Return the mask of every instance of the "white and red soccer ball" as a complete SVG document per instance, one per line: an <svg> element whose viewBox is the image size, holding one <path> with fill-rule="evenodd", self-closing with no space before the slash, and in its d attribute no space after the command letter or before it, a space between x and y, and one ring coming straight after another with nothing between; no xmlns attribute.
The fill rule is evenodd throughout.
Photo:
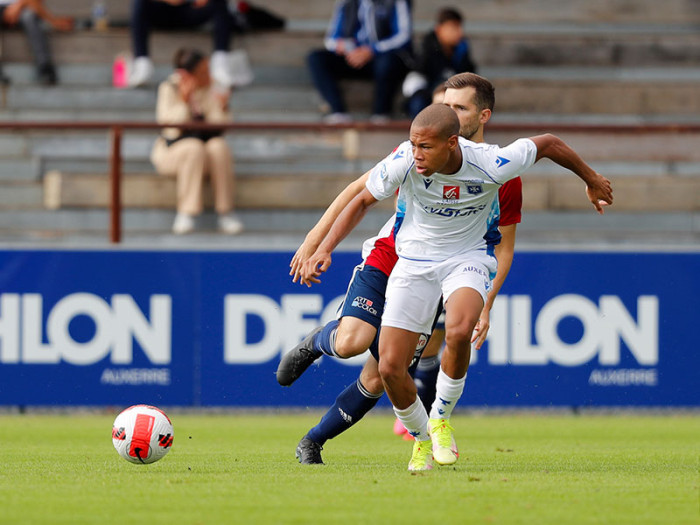
<svg viewBox="0 0 700 525"><path fill-rule="evenodd" d="M174 431L171 421L163 411L156 407L141 404L132 406L121 412L116 418L113 425L112 436L113 444L118 453L129 462L139 464L147 464L155 462L164 457L169 451L173 443Z"/></svg>

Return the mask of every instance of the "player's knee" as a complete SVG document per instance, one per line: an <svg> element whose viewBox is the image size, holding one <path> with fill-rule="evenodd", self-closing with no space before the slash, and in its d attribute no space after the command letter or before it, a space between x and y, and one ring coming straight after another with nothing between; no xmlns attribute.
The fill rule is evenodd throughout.
<svg viewBox="0 0 700 525"><path fill-rule="evenodd" d="M384 387L381 376L378 374L369 376L367 375L361 375L361 382L364 388L370 393L376 395L382 394L384 391Z"/></svg>
<svg viewBox="0 0 700 525"><path fill-rule="evenodd" d="M384 384L392 384L402 380L406 373L406 367L405 363L395 362L392 360L383 356L381 361L379 363L379 374Z"/></svg>
<svg viewBox="0 0 700 525"><path fill-rule="evenodd" d="M445 341L448 346L455 348L470 344L472 333L477 321L478 320L469 320L449 327L446 333Z"/></svg>
<svg viewBox="0 0 700 525"><path fill-rule="evenodd" d="M349 358L361 354L368 349L372 342L372 340L359 334L355 331L342 329L342 324L337 331L335 343L335 350L338 355L343 358Z"/></svg>

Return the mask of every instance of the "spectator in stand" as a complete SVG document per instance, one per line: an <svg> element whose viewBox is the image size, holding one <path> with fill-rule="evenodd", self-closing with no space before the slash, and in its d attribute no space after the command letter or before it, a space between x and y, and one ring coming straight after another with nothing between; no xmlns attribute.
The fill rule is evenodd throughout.
<svg viewBox="0 0 700 525"><path fill-rule="evenodd" d="M233 212L233 195L234 183L232 157L229 147L220 132L205 131L192 129L165 128L153 147L151 159L159 174L177 177L177 213L172 231L177 234L193 232L195 225L195 217L202 212L203 204L202 199L203 183L206 175L210 174L214 193L215 210L219 214L218 225L221 231L228 234L237 234L243 230L243 225ZM228 105L228 93L222 93L212 88L208 58L200 52L192 49L181 49L176 52L174 60L175 73L159 85L157 103L157 123L182 123L195 122L224 123L230 120Z"/></svg>
<svg viewBox="0 0 700 525"><path fill-rule="evenodd" d="M226 0L132 0L131 29L134 60L129 79L129 87L143 86L149 82L153 73L153 63L149 57L148 39L151 27L175 29L199 27L209 21L213 22L213 35L214 51L211 57L211 75L216 82L225 87L231 87L234 82L228 59L231 34L233 29L233 18L229 12Z"/></svg>
<svg viewBox="0 0 700 525"><path fill-rule="evenodd" d="M407 110L412 119L423 109L432 103L432 90L452 76L458 73L470 72L477 73L477 68L471 57L469 42L464 36L462 15L454 8L443 8L437 13L436 22L433 30L424 37L417 61L416 69L408 74L403 84L403 93L407 100Z"/></svg>
<svg viewBox="0 0 700 525"><path fill-rule="evenodd" d="M445 93L447 89L445 83L441 83L432 91L432 104L436 104L443 103Z"/></svg>
<svg viewBox="0 0 700 525"><path fill-rule="evenodd" d="M14 27L21 24L26 34L36 63L38 82L43 85L55 85L58 80L51 54L44 21L53 29L61 31L69 31L73 29L74 21L71 17L54 15L46 9L41 0L0 0L0 17L1 25L5 27Z"/></svg>
<svg viewBox="0 0 700 525"><path fill-rule="evenodd" d="M394 98L407 71L411 50L412 27L410 0L338 0L330 23L325 42L325 49L315 50L307 57L313 83L330 108L330 113L325 118L326 123L345 123L351 120L338 84L341 78L365 78L374 79L374 99L371 121L384 122L390 118Z"/></svg>

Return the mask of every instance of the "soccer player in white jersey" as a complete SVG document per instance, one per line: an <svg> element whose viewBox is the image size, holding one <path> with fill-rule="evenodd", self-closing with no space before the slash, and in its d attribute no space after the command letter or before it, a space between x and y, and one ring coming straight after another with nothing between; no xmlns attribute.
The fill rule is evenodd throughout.
<svg viewBox="0 0 700 525"><path fill-rule="evenodd" d="M432 105L421 112L412 123L409 141L402 144L372 170L366 187L343 211L320 246L302 269L302 283L318 282L320 274L329 268L333 249L358 224L369 208L379 200L390 198L399 188L401 224L396 235L396 249L399 259L389 280L379 345L379 372L397 416L415 439L409 470L431 469L433 457L438 464L453 464L457 458L449 442L452 438L449 417L463 390L470 354L470 341L496 270L493 248L497 239L498 189L500 185L522 173L541 157L546 156L567 167L585 181L589 198L600 213L604 204L612 204L612 191L609 181L595 172L570 148L554 136L545 135L519 140L504 148L459 139L459 120L453 110L446 106ZM429 415L417 398L415 385L407 370L420 334L428 331L441 294L445 299L446 319L446 345L437 384L437 397Z"/></svg>

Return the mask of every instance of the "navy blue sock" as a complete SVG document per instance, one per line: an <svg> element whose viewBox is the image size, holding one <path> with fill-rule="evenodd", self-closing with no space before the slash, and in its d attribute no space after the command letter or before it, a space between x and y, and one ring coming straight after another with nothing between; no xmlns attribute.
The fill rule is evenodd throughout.
<svg viewBox="0 0 700 525"><path fill-rule="evenodd" d="M313 347L324 354L335 357L339 357L335 351L335 340L337 328L339 324L339 320L332 320L325 325L322 330L315 335L313 339Z"/></svg>
<svg viewBox="0 0 700 525"><path fill-rule="evenodd" d="M333 406L327 411L318 424L307 433L306 437L321 445L348 429L357 422L376 405L382 394L376 395L369 393L358 380L349 386L337 397Z"/></svg>
<svg viewBox="0 0 700 525"><path fill-rule="evenodd" d="M436 395L436 384L438 375L440 368L440 361L439 356L433 356L420 359L414 377L419 397L429 414Z"/></svg>

